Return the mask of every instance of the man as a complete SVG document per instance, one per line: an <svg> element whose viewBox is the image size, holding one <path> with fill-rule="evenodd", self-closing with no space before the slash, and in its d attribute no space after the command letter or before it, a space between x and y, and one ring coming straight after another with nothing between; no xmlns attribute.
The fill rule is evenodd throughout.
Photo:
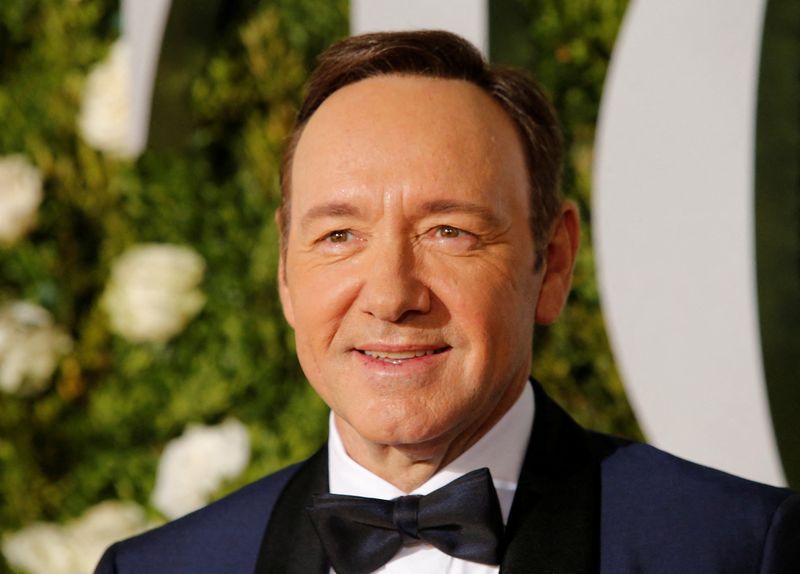
<svg viewBox="0 0 800 574"><path fill-rule="evenodd" d="M560 138L554 113L536 85L519 73L487 66L472 46L444 31L366 35L345 40L322 55L286 152L282 179L280 295L287 321L295 328L298 358L309 381L332 410L329 442L312 459L259 481L192 515L110 548L97 572L398 572L703 572L800 572L800 496L694 465L643 445L628 443L582 430L529 379L534 324L555 321L567 297L580 232L575 205L559 200Z"/></svg>

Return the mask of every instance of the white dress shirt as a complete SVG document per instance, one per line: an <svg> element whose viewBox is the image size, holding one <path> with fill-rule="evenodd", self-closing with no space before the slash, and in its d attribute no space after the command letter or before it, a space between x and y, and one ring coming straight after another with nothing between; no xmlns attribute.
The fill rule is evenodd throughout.
<svg viewBox="0 0 800 574"><path fill-rule="evenodd" d="M356 462L347 454L331 414L329 424L329 484L331 493L390 500L406 494L427 494L476 469L486 467L490 470L500 503L504 525L507 521L532 428L534 413L534 398L531 386L527 383L522 394L501 420L470 448L412 492L406 493L371 472ZM497 573L499 568L451 557L425 542L404 547L384 566L375 571L382 574L484 574Z"/></svg>

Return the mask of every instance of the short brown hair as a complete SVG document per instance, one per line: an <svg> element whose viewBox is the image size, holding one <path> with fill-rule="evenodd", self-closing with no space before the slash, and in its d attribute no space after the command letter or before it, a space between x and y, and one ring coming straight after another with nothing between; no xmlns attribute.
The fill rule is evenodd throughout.
<svg viewBox="0 0 800 574"><path fill-rule="evenodd" d="M560 179L562 159L562 138L556 114L542 90L535 81L520 71L488 64L474 46L459 36L445 31L428 30L424 31L373 33L350 37L331 46L321 56L307 83L307 94L298 113L294 129L285 148L281 166L281 184L282 202L280 210L282 241L284 250L288 239L292 158L304 127L314 113L331 94L348 85L371 77L393 74L464 80L478 86L498 103L512 119L520 135L530 181L530 223L538 260L541 261L548 242L550 228L560 210Z"/></svg>

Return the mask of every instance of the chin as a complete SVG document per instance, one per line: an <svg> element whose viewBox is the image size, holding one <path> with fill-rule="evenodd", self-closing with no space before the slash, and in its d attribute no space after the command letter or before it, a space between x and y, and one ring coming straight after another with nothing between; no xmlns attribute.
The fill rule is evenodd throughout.
<svg viewBox="0 0 800 574"><path fill-rule="evenodd" d="M421 449L434 448L439 444L441 438L447 434L448 426L441 421L415 421L412 417L392 416L377 416L353 426L357 433L363 438L371 443L401 448Z"/></svg>

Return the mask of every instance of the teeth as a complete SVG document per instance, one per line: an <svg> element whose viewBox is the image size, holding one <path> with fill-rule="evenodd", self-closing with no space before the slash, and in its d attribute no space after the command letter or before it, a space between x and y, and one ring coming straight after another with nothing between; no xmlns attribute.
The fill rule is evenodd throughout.
<svg viewBox="0 0 800 574"><path fill-rule="evenodd" d="M396 364L400 361L434 354L435 350L428 350L426 351L389 352L377 351L363 351L366 355L376 359L382 360Z"/></svg>

